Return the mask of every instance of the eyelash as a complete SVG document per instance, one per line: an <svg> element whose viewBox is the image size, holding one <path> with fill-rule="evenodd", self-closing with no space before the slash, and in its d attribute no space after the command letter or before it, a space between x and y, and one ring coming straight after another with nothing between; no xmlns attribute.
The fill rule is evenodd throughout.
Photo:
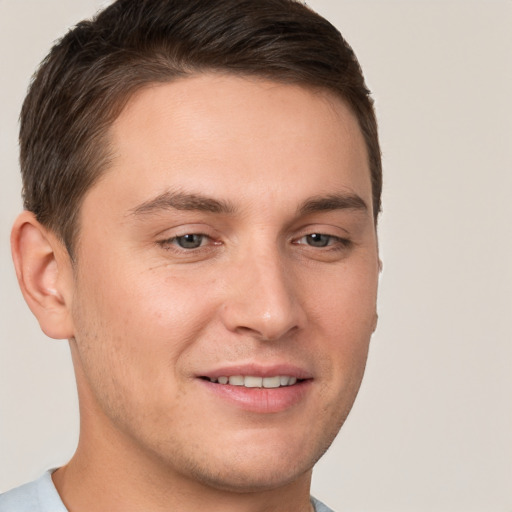
<svg viewBox="0 0 512 512"><path fill-rule="evenodd" d="M182 253L195 253L201 250L207 250L211 248L211 245L221 245L221 242L216 242L208 235L201 233L195 233L191 232L160 241L157 243L166 250L175 250ZM345 250L351 247L353 243L351 240L319 232L313 232L302 236L292 242L295 245L304 245L314 249L319 249L325 251L338 251ZM196 247L184 247L179 244L180 239L184 239L187 237L200 237L199 245ZM308 237L326 237L327 239L325 245L320 245L316 246L300 241L308 239ZM202 241L209 240L213 241L213 244L204 245Z"/></svg>
<svg viewBox="0 0 512 512"><path fill-rule="evenodd" d="M330 250L334 251L343 250L352 247L352 241L348 239L339 237L336 236L318 232L312 232L314 233L309 233L297 239L294 243L298 245L307 245L312 248L317 249L322 249L325 251ZM306 239L309 237L318 237L325 237L328 239L326 245L322 245L316 246L300 242L300 240Z"/></svg>
<svg viewBox="0 0 512 512"><path fill-rule="evenodd" d="M183 235L180 235L164 240L158 242L159 245L166 249L170 249L172 245L175 250L182 252L195 252L208 246L203 245L202 243L204 239L208 239L212 240L211 236L201 233L195 233L191 232ZM187 237L201 237L201 244L197 247L190 247L186 248L179 245L179 239L184 239ZM213 245L220 245L220 242L215 242L214 240Z"/></svg>

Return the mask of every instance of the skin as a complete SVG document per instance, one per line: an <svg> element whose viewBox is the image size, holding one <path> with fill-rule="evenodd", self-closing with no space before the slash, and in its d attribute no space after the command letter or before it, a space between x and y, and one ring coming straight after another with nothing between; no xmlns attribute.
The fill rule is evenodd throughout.
<svg viewBox="0 0 512 512"><path fill-rule="evenodd" d="M370 338L376 324L376 299L379 264L367 154L357 120L343 102L329 94L296 86L225 75L203 74L168 84L149 86L134 95L110 130L112 164L101 180L88 192L82 205L80 235L73 266L60 242L27 212L21 215L13 229L13 252L21 287L43 330L52 337L69 337L77 381L81 415L81 433L78 449L70 463L53 474L55 484L69 510L132 510L292 511L310 510L309 489L312 467L333 440L351 408L362 379ZM253 409L216 393L203 378L217 369L241 365L262 369L285 365L300 369L308 380L300 397L267 412L258 398L252 399ZM228 206L221 211L205 211L182 204L178 210L166 204L178 194L206 197ZM351 200L334 204L299 209L312 200L334 195ZM179 247L193 239L199 247ZM177 238L196 233L197 238Z"/></svg>

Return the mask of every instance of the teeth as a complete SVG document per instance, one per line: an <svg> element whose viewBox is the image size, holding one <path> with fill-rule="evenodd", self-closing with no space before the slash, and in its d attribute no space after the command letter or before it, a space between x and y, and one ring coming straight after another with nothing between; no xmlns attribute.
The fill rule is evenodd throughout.
<svg viewBox="0 0 512 512"><path fill-rule="evenodd" d="M244 386L250 388L262 387L263 379L262 377L246 376L244 380Z"/></svg>
<svg viewBox="0 0 512 512"><path fill-rule="evenodd" d="M278 388L280 385L280 378L281 377L278 376L274 377L266 377L262 379L262 383L264 388Z"/></svg>
<svg viewBox="0 0 512 512"><path fill-rule="evenodd" d="M286 376L280 376L280 385L283 386L287 386L289 383L290 377Z"/></svg>
<svg viewBox="0 0 512 512"><path fill-rule="evenodd" d="M243 386L244 384L244 377L242 376L232 376L230 377L229 378L229 384L232 385L239 386Z"/></svg>
<svg viewBox="0 0 512 512"><path fill-rule="evenodd" d="M257 377L259 376L244 376L238 375L236 376L221 376L217 378L210 378L209 380L214 383L224 384L228 384L235 386L243 386L249 388L275 388L295 385L298 378L289 376Z"/></svg>

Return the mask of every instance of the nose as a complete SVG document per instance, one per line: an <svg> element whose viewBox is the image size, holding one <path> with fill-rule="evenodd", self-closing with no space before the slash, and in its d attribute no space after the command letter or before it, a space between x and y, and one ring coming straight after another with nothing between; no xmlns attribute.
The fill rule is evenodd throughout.
<svg viewBox="0 0 512 512"><path fill-rule="evenodd" d="M226 289L226 295L222 307L222 319L225 326L231 331L243 334L247 334L262 340L277 340L304 326L305 313L298 296L297 282L281 257L278 250L268 251L253 252L230 269L229 283Z"/></svg>

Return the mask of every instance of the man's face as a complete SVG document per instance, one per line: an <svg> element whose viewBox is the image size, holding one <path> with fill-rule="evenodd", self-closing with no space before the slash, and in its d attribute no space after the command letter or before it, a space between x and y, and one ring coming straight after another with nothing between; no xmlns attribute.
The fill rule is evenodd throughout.
<svg viewBox="0 0 512 512"><path fill-rule="evenodd" d="M72 306L75 337L72 345L80 395L85 439L98 449L105 438L109 440L102 449L111 457L152 461L173 474L221 488L244 490L281 486L306 474L334 438L349 411L359 387L376 318L375 307L379 265L373 216L370 177L364 142L355 117L341 101L323 92L258 80L206 74L168 84L150 86L137 93L111 128L112 166L83 200Z"/></svg>

